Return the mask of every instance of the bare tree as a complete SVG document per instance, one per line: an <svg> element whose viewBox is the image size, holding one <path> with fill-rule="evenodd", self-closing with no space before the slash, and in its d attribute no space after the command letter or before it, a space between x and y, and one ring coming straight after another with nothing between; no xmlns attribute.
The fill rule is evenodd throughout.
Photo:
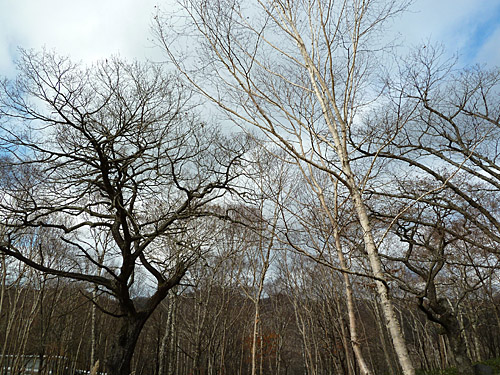
<svg viewBox="0 0 500 375"><path fill-rule="evenodd" d="M356 149L366 141L354 135L363 108L377 99L376 87L372 83L378 56L375 50L384 48L377 36L384 22L404 9L407 3L391 1L365 1L337 2L315 0L266 2L258 0L252 3L233 1L186 1L181 2L189 16L201 44L195 47L202 55L182 60L179 52L191 53L191 50L177 51L166 25L158 16L157 31L159 39L176 65L200 91L210 98L235 120L261 130L270 141L283 149L299 162L304 162L329 175L347 188L363 232L364 243L384 315L397 356L405 374L415 374L390 297L364 195L364 186L374 171L377 154L366 164L356 163ZM387 132L389 141L406 120L403 115ZM204 63L193 68L191 64L199 60Z"/></svg>
<svg viewBox="0 0 500 375"><path fill-rule="evenodd" d="M234 139L230 147L225 137L195 116L189 93L178 79L149 64L126 63L116 59L105 60L91 67L85 68L50 53L37 53L22 51L18 66L19 74L15 81L4 80L1 85L0 104L2 152L10 157L12 168L11 182L1 187L4 194L0 203L0 212L5 228L0 244L0 251L44 273L86 282L111 295L116 302L108 313L116 318L116 328L106 365L108 374L129 374L131 360L138 337L146 321L172 288L179 283L188 269L204 251L203 234L193 235L199 227L197 218L213 214L209 205L229 191L234 180L233 166L243 152L242 143ZM65 249L55 248L50 243L39 247L34 258L24 244L26 234L54 230L66 245ZM113 238L103 258L102 253L89 239L89 228ZM50 263L50 256L59 251L64 262ZM138 290L147 298L133 299ZM142 276L145 284L137 285Z"/></svg>
<svg viewBox="0 0 500 375"><path fill-rule="evenodd" d="M445 59L441 48L430 45L413 51L401 65L399 79L388 82L390 87L384 112L372 117L369 121L377 121L380 125L379 131L371 131L371 141L360 150L366 155L373 156L377 144L385 142L384 129L397 118L397 114L413 108L412 115L408 118L409 125L390 141L390 145L377 154L389 161L394 172L386 177L394 179L387 189L380 189L375 193L394 199L422 202L437 209L450 210L463 219L471 232L476 231L492 241L491 246L477 243L485 251L496 253L495 245L499 240L500 221L497 207L499 184L498 144L500 125L500 114L498 96L500 85L500 72L498 68L489 69L478 67L459 69L454 62ZM454 234L474 246L474 237L461 235L456 230ZM431 186L431 191L442 193L427 195L423 192L429 188L424 185ZM415 180L425 180L419 185L414 183Z"/></svg>
<svg viewBox="0 0 500 375"><path fill-rule="evenodd" d="M471 67L460 70L453 60L445 59L442 48L428 44L411 52L399 66L400 75L397 80L387 80L389 88L385 107L369 118L368 122L381 124L378 130L368 125L370 140L359 150L370 158L376 154L388 162L386 181L392 181L381 189L373 189L372 193L385 199L385 204L372 200L373 215L383 219L408 246L404 254L391 258L401 262L420 278L426 287L412 290L419 298L419 305L429 318L443 328L460 373L472 373L470 346L458 306L468 294L481 287L482 280L486 280L494 274L494 267L481 267L482 263L489 263L498 257L500 218L497 204L499 183L498 146L500 118L498 97L500 77L498 68ZM398 118L400 113L410 113L407 126L391 139L388 146L381 150L378 146L387 142L386 130ZM453 304L447 295L457 282L462 284ZM449 282L449 277L455 273L463 274L462 281Z"/></svg>

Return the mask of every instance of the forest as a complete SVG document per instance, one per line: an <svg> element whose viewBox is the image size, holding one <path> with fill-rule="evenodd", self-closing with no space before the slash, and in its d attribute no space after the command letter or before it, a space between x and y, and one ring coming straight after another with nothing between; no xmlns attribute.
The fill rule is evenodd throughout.
<svg viewBox="0 0 500 375"><path fill-rule="evenodd" d="M166 61L127 61L115 56L87 65L46 50L19 50L17 78L0 80L0 375L26 374L191 375L299 375L493 374L500 371L500 161L500 67L464 66L439 45L399 46L390 32L391 22L408 9L410 1L388 0L180 0L174 12L158 9L152 20L152 34Z"/></svg>

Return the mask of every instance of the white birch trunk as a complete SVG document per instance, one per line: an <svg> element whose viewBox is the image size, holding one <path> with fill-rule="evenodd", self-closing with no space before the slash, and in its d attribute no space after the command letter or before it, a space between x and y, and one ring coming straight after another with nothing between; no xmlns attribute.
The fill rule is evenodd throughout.
<svg viewBox="0 0 500 375"><path fill-rule="evenodd" d="M411 361L394 308L389 295L387 287L383 281L385 277L375 241L368 213L359 188L356 182L355 175L351 168L347 144L348 124L344 121L340 110L336 104L334 93L330 92L330 88L321 75L308 52L304 41L292 21L287 20L294 34L297 44L305 63L315 95L323 111L323 116L327 124L335 146L335 150L340 160L340 167L345 177L347 187L350 191L356 214L363 231L363 237L365 248L373 275L376 279L376 289L380 299L382 309L395 351L404 374L409 375L415 375L415 370Z"/></svg>
<svg viewBox="0 0 500 375"><path fill-rule="evenodd" d="M161 342L158 357L159 355L159 359L158 374L161 375L165 375L165 359L167 351L168 351L169 341L171 334L172 309L172 296L169 292L169 295L167 305L167 319L163 336Z"/></svg>
<svg viewBox="0 0 500 375"><path fill-rule="evenodd" d="M90 364L90 368L92 368L96 363L95 355L96 347L96 314L96 308L95 304L92 304L91 309L91 347ZM96 288L94 288L92 297L95 302L97 297L97 292Z"/></svg>
<svg viewBox="0 0 500 375"><path fill-rule="evenodd" d="M401 328L396 315L395 310L389 295L388 289L385 283L380 280L385 280L385 277L375 241L373 235L370 222L364 202L362 200L360 192L354 184L354 180L351 175L349 179L353 182L353 187L351 191L357 215L364 232L363 236L366 250L375 281L378 294L381 302L381 306L396 354L403 371L404 375L414 375L415 371L405 342L402 333Z"/></svg>

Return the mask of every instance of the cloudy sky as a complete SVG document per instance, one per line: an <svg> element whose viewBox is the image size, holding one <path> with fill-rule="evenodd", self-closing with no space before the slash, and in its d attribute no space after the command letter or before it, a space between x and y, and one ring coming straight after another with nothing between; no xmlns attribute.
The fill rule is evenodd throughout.
<svg viewBox="0 0 500 375"><path fill-rule="evenodd" d="M0 76L9 76L14 73L13 60L16 55L18 46L39 49L45 47L77 59L89 62L119 54L121 57L143 59L147 58L156 59L160 58L160 52L154 48L150 31L151 19L157 4L166 9L170 0L43 0L0 0ZM430 40L444 44L449 52L458 52L463 63L468 64L477 62L491 65L500 65L500 0L415 0L411 10L395 22L395 26L409 46Z"/></svg>

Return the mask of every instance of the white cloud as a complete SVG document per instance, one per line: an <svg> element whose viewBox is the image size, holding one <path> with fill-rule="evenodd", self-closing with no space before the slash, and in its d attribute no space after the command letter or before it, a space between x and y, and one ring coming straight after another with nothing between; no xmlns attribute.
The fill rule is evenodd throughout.
<svg viewBox="0 0 500 375"><path fill-rule="evenodd" d="M161 52L154 48L150 28L152 18L157 2L165 10L174 0L76 0L0 0L0 75L12 75L14 70L12 61L15 56L17 47L40 49L44 46L77 60L92 61L118 54L123 57L142 59L146 58L161 59ZM450 52L462 51L464 55L471 54L474 61L484 58L491 64L500 64L499 49L494 43L499 40L498 32L490 37L481 39L480 43L473 35L478 29L478 25L488 17L494 8L499 9L498 0L416 0L410 11L394 22L394 26L401 32L407 45L414 45L425 41L430 37L433 41L444 43ZM476 43L471 51L471 44Z"/></svg>
<svg viewBox="0 0 500 375"><path fill-rule="evenodd" d="M75 1L53 0L40 1L32 0L13 0L3 1L0 7L0 69L4 72L9 72L12 68L12 61L17 47L40 49L44 47L54 50L63 55L69 55L76 60L92 61L119 54L123 57L142 59L149 57L154 53L152 46L150 28L152 16L155 10L156 0L85 0Z"/></svg>
<svg viewBox="0 0 500 375"><path fill-rule="evenodd" d="M468 0L417 0L410 8L396 23L396 26L404 36L406 43L412 45L427 41L429 38L443 41L442 39L448 37L449 29L455 29L456 25L467 15L474 6L474 1Z"/></svg>

